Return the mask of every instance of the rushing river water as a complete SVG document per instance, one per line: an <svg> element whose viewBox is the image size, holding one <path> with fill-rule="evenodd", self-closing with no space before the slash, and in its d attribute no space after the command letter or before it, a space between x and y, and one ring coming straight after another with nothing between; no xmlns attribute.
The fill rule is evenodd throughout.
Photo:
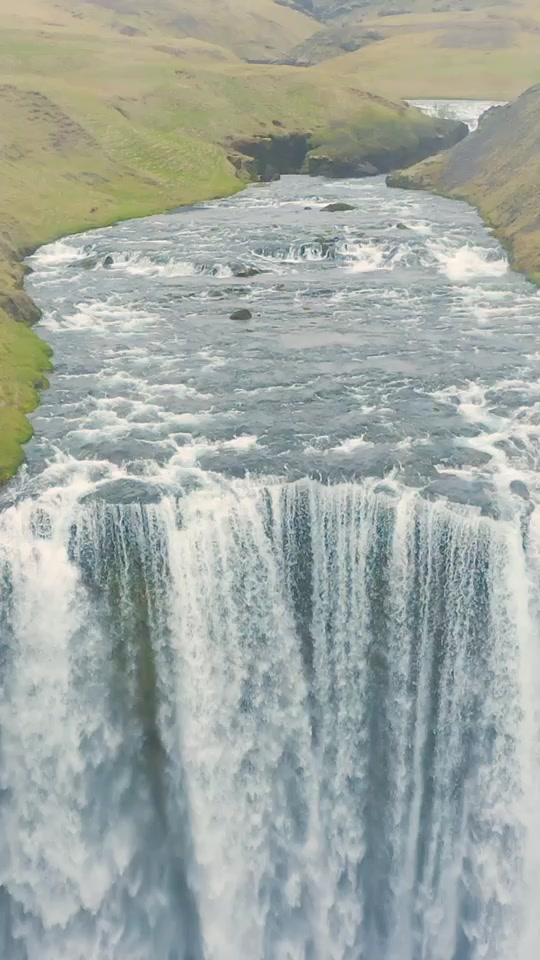
<svg viewBox="0 0 540 960"><path fill-rule="evenodd" d="M34 421L27 466L3 492L0 519L0 655L0 955L7 960L536 960L540 954L540 672L539 293L509 268L504 253L469 207L443 199L387 189L381 179L335 182L289 177L230 199L58 242L36 253L28 289L45 312L38 329L54 348L56 369ZM323 210L336 199L355 208L339 214ZM253 314L245 323L229 317L243 306Z"/></svg>

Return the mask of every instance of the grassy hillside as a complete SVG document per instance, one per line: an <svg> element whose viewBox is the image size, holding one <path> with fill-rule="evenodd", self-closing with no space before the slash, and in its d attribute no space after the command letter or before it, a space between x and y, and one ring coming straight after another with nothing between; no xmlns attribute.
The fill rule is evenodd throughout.
<svg viewBox="0 0 540 960"><path fill-rule="evenodd" d="M339 6L340 15L324 22L324 30L316 37L310 36L298 46L305 56L317 46L312 60L325 57L325 45L331 59L327 64L328 74L345 79L352 77L387 95L412 98L431 97L473 97L500 100L515 98L526 88L540 80L540 3L536 0L507 0L497 3L480 0L370 0L366 4L360 1ZM363 46L356 52L345 52L338 38L356 37L361 32L383 35L378 42ZM321 5L335 12L338 5L321 0Z"/></svg>
<svg viewBox="0 0 540 960"><path fill-rule="evenodd" d="M159 40L164 38L171 43L178 39L193 38L221 46L243 57L279 56L311 34L314 29L313 21L301 13L270 0L184 0L155 0L151 4L145 0L19 0L0 0L0 18L3 26L27 31L31 29L40 30L49 35L53 32L59 36L131 36Z"/></svg>
<svg viewBox="0 0 540 960"><path fill-rule="evenodd" d="M392 185L426 189L467 201L475 205L507 246L516 266L540 283L540 121L540 85L532 88L511 104L491 111L485 116L477 132L447 153L391 178Z"/></svg>
<svg viewBox="0 0 540 960"><path fill-rule="evenodd" d="M378 30L366 29L362 21L357 22L350 22L346 19L329 23L292 48L288 54L288 60L299 66L308 66L320 63L341 56L345 53L354 52L371 43L384 40L384 35Z"/></svg>
<svg viewBox="0 0 540 960"><path fill-rule="evenodd" d="M0 391L0 480L9 477L21 459L20 442L30 435L25 413L34 408L50 364L47 349L25 324L35 319L35 310L21 288L23 271L19 261L23 252L63 234L232 192L242 186L228 157L231 139L264 138L296 131L311 132L319 151L330 157L353 147L360 156L376 148L389 154L403 148L420 156L422 143L441 133L442 126L417 112L365 94L359 79L325 75L318 70L251 65L238 58L264 44L277 53L312 29L312 20L267 0L199 0L196 22L185 0L163 0L153 13L139 0L104 0L68 5L66 0L0 0Z"/></svg>

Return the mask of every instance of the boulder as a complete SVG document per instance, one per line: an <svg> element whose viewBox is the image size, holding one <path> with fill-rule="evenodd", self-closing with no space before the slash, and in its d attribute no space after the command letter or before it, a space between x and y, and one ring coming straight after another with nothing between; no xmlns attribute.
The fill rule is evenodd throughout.
<svg viewBox="0 0 540 960"><path fill-rule="evenodd" d="M246 321L251 319L252 315L251 311L245 308L241 308L231 313L230 318L231 320L240 321Z"/></svg>
<svg viewBox="0 0 540 960"><path fill-rule="evenodd" d="M234 270L234 276L240 278L248 278L253 277L259 275L262 271L252 266L248 266L246 267L242 267Z"/></svg>
<svg viewBox="0 0 540 960"><path fill-rule="evenodd" d="M355 207L347 203L343 202L333 202L322 208L322 212L342 212L351 211L355 209Z"/></svg>
<svg viewBox="0 0 540 960"><path fill-rule="evenodd" d="M114 265L114 260L112 256L108 255L104 258L103 263L103 267L108 268L109 268Z"/></svg>
<svg viewBox="0 0 540 960"><path fill-rule="evenodd" d="M97 266L98 260L94 257L89 256L81 260L77 260L72 263L67 265L75 269L80 269L91 270Z"/></svg>
<svg viewBox="0 0 540 960"><path fill-rule="evenodd" d="M322 254L323 257L327 257L331 251L335 251L335 246L339 238L333 237L332 238L317 236L314 242L320 245Z"/></svg>
<svg viewBox="0 0 540 960"><path fill-rule="evenodd" d="M410 229L407 225L402 222L398 222L396 225L396 229L405 231Z"/></svg>

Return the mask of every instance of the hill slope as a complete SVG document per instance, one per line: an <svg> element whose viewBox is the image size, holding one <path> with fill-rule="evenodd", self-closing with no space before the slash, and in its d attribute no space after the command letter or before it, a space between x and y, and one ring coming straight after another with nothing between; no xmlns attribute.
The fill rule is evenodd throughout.
<svg viewBox="0 0 540 960"><path fill-rule="evenodd" d="M489 111L482 120L478 131L446 154L390 178L390 185L425 189L468 201L476 206L508 247L516 266L540 282L540 137L540 85L527 91L513 103Z"/></svg>
<svg viewBox="0 0 540 960"><path fill-rule="evenodd" d="M17 4L11 0L0 0L0 18L4 27L10 26L15 29L52 31L69 38L69 34L86 35L129 36L154 39L165 38L170 42L188 37L226 48L243 57L278 57L311 34L314 29L313 21L302 13L269 0L196 0L157 0L153 4L143 0L21 0Z"/></svg>
<svg viewBox="0 0 540 960"><path fill-rule="evenodd" d="M333 58L327 64L329 74L346 78L352 76L386 95L412 98L431 97L466 97L499 100L510 99L540 80L540 4L534 0L508 0L504 3L485 0L355 0L342 5L330 0L313 0L320 17L326 17L318 32L302 40L291 53L302 62ZM362 43L361 36L378 34L378 42Z"/></svg>
<svg viewBox="0 0 540 960"><path fill-rule="evenodd" d="M282 0L291 8L305 11L320 21L325 22L351 15L356 17L391 16L397 13L425 13L450 11L454 12L487 9L498 6L498 0ZM518 4L520 0L510 0L510 2Z"/></svg>

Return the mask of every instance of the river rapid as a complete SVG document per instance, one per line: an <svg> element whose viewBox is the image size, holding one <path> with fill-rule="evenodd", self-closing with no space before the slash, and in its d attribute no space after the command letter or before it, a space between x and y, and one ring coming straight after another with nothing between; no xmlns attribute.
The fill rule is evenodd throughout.
<svg viewBox="0 0 540 960"><path fill-rule="evenodd" d="M468 206L428 195L389 190L381 179L339 181L287 177L224 200L59 241L35 253L27 289L44 313L37 330L54 348L55 371L36 414L25 468L0 494L0 955L7 960L536 960L540 954L540 474L540 294L510 268L502 248ZM484 105L464 104L461 113L473 126ZM354 207L341 213L324 210L338 200ZM251 311L248 321L230 319L239 307Z"/></svg>

